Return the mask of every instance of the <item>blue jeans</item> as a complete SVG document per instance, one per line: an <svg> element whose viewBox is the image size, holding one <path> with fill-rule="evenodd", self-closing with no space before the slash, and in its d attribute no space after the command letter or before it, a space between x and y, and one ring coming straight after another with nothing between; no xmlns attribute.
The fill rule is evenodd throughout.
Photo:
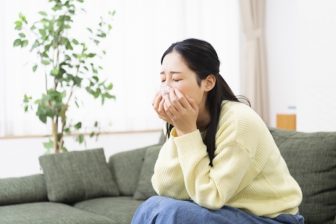
<svg viewBox="0 0 336 224"><path fill-rule="evenodd" d="M153 196L141 204L136 211L131 222L133 224L304 224L304 218L300 215L282 214L274 218L260 217L247 213L239 209L227 206L225 206L221 209L217 210L210 210L202 207L193 202L189 201L178 200L161 196Z"/></svg>

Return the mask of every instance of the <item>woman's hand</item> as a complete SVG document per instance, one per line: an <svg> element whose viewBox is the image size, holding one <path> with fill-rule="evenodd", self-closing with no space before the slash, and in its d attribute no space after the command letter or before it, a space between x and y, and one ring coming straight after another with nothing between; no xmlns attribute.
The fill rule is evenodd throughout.
<svg viewBox="0 0 336 224"><path fill-rule="evenodd" d="M178 136L192 132L196 130L197 128L196 122L197 120L199 109L196 103L191 97L185 96L177 89L170 89L170 91L162 95L163 100L161 100L160 105L163 105L164 113L166 117L170 120L176 129Z"/></svg>
<svg viewBox="0 0 336 224"><path fill-rule="evenodd" d="M163 106L164 102L163 96L161 91L158 91L155 96L152 104L154 109L160 118L170 124L173 125L173 123L172 121L166 113Z"/></svg>

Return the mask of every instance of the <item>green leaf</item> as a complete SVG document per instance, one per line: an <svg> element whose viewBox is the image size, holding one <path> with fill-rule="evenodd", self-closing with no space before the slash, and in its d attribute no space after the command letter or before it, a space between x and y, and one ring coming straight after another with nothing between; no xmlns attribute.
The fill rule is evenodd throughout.
<svg viewBox="0 0 336 224"><path fill-rule="evenodd" d="M38 14L40 14L42 16L46 17L47 15L48 14L44 11L39 11Z"/></svg>
<svg viewBox="0 0 336 224"><path fill-rule="evenodd" d="M70 29L72 27L70 25L66 24L62 27L65 29Z"/></svg>
<svg viewBox="0 0 336 224"><path fill-rule="evenodd" d="M82 122L79 122L74 125L74 126L77 130L81 128L82 126Z"/></svg>
<svg viewBox="0 0 336 224"><path fill-rule="evenodd" d="M107 36L105 32L102 32L96 35L101 38L105 38Z"/></svg>
<svg viewBox="0 0 336 224"><path fill-rule="evenodd" d="M65 45L66 49L69 50L73 50L73 48L70 42L71 41L67 41Z"/></svg>
<svg viewBox="0 0 336 224"><path fill-rule="evenodd" d="M92 131L89 136L90 138L94 137L95 133L95 132Z"/></svg>
<svg viewBox="0 0 336 224"><path fill-rule="evenodd" d="M21 39L16 39L13 43L13 45L14 47L21 46Z"/></svg>
<svg viewBox="0 0 336 224"><path fill-rule="evenodd" d="M24 97L23 103L24 102L25 103L29 103L32 98L32 97L25 94Z"/></svg>
<svg viewBox="0 0 336 224"><path fill-rule="evenodd" d="M59 68L56 67L52 69L51 73L53 76L57 76L58 75L60 71Z"/></svg>
<svg viewBox="0 0 336 224"><path fill-rule="evenodd" d="M42 37L43 38L44 38L48 35L46 35L46 30L43 29L39 29L38 31Z"/></svg>
<svg viewBox="0 0 336 224"><path fill-rule="evenodd" d="M22 28L22 24L23 26L22 21L18 20L16 21L15 22L15 29L17 30L21 30Z"/></svg>
<svg viewBox="0 0 336 224"><path fill-rule="evenodd" d="M107 91L108 90L112 90L113 86L112 82L111 84L110 82L108 86L106 86Z"/></svg>
<svg viewBox="0 0 336 224"><path fill-rule="evenodd" d="M113 12L109 11L109 15L113 16L117 13L116 12L115 10L111 11Z"/></svg>
<svg viewBox="0 0 336 224"><path fill-rule="evenodd" d="M81 86L82 78L78 76L74 76L73 79L74 84L77 86Z"/></svg>
<svg viewBox="0 0 336 224"><path fill-rule="evenodd" d="M25 38L27 36L23 33L21 32L18 34L21 38Z"/></svg>
<svg viewBox="0 0 336 224"><path fill-rule="evenodd" d="M26 47L28 44L29 43L28 40L24 40L22 41L21 42L21 47Z"/></svg>
<svg viewBox="0 0 336 224"><path fill-rule="evenodd" d="M78 135L76 140L81 144L84 142L84 135L82 134L80 134Z"/></svg>
<svg viewBox="0 0 336 224"><path fill-rule="evenodd" d="M113 97L113 99L116 97L108 93L104 93L103 95L105 98L112 99Z"/></svg>
<svg viewBox="0 0 336 224"><path fill-rule="evenodd" d="M26 24L28 23L26 17L21 13L19 13L19 16L20 20Z"/></svg>
<svg viewBox="0 0 336 224"><path fill-rule="evenodd" d="M58 11L62 9L62 5L61 4L57 4L51 9L54 11Z"/></svg>
<svg viewBox="0 0 336 224"><path fill-rule="evenodd" d="M80 42L76 39L72 39L72 43L76 45L80 44L78 43Z"/></svg>
<svg viewBox="0 0 336 224"><path fill-rule="evenodd" d="M31 52L33 50L39 46L40 46L40 42L37 40L36 39L32 46L30 50Z"/></svg>
<svg viewBox="0 0 336 224"><path fill-rule="evenodd" d="M48 150L52 149L54 145L53 141L52 141L50 138L48 142L44 142L43 144L44 148L46 148Z"/></svg>
<svg viewBox="0 0 336 224"><path fill-rule="evenodd" d="M35 72L37 70L38 66L36 63L32 68L33 72Z"/></svg>
<svg viewBox="0 0 336 224"><path fill-rule="evenodd" d="M93 78L97 83L99 80L98 76L92 76L92 80Z"/></svg>
<svg viewBox="0 0 336 224"><path fill-rule="evenodd" d="M41 62L43 65L49 65L50 63L50 61L48 60L43 59Z"/></svg>
<svg viewBox="0 0 336 224"><path fill-rule="evenodd" d="M42 114L38 115L38 116L41 122L46 123L47 119L47 116Z"/></svg>
<svg viewBox="0 0 336 224"><path fill-rule="evenodd" d="M94 53L89 53L87 56L87 57L92 58L96 56L96 54Z"/></svg>

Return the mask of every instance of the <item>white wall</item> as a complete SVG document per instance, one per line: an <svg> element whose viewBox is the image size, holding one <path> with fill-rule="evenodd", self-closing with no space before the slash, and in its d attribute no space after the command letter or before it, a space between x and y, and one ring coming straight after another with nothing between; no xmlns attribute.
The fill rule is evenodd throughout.
<svg viewBox="0 0 336 224"><path fill-rule="evenodd" d="M287 107L297 106L297 92L296 88L297 84L298 68L298 47L297 45L299 41L298 36L298 0L266 0L266 22L265 26L266 32L266 39L269 81L270 105L270 110L271 126L275 128L275 119L277 113L286 113L293 112Z"/></svg>
<svg viewBox="0 0 336 224"><path fill-rule="evenodd" d="M0 139L0 178L20 176L30 175L32 174L41 173L40 166L39 167L38 157L42 155L46 152L41 143L48 140L45 138L23 138L21 139ZM149 132L147 133L120 134L108 135L101 135L97 142L93 139L87 138L87 145L82 145L80 146L74 142L73 138L67 138L65 140L69 148L73 150L78 150L98 148L104 148L105 155L108 160L109 156L118 152L133 149L158 143L161 132Z"/></svg>
<svg viewBox="0 0 336 224"><path fill-rule="evenodd" d="M297 89L299 101L297 105L298 123L298 128L302 130L313 131L319 130L328 131L336 131L336 12L336 1L332 0L299 0L299 24L300 36L299 49L300 55Z"/></svg>
<svg viewBox="0 0 336 224"><path fill-rule="evenodd" d="M281 113L296 112L297 116L297 130L310 132L315 131L336 131L336 55L336 1L330 0L267 0L266 33L268 52L270 95L271 102L270 109L270 113L272 120L272 126L275 126L275 113ZM290 111L287 106L296 106L296 111Z"/></svg>

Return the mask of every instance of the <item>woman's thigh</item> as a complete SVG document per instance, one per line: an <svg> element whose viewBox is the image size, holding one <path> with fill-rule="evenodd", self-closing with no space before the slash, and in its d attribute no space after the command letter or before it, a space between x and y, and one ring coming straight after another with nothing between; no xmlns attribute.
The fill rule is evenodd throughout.
<svg viewBox="0 0 336 224"><path fill-rule="evenodd" d="M247 224L251 223L256 224L279 224L284 223L273 219L254 216L239 209L226 206L218 210L210 210L202 207L190 201L178 200L161 196L153 196L139 206L135 213L132 220L132 224L204 224Z"/></svg>

